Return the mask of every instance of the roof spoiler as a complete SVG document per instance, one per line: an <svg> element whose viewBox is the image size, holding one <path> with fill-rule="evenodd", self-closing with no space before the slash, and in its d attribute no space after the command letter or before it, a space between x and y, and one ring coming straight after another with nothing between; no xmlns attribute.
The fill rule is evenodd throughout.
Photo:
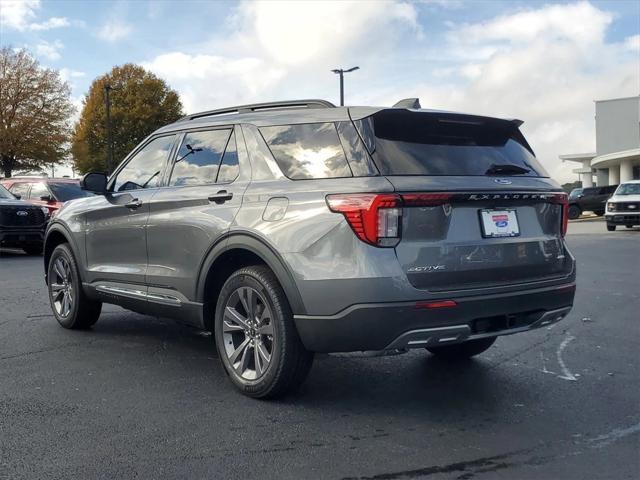
<svg viewBox="0 0 640 480"><path fill-rule="evenodd" d="M419 101L419 98L407 98L401 100L394 104L392 108L403 108L416 109L420 109L422 108Z"/></svg>
<svg viewBox="0 0 640 480"><path fill-rule="evenodd" d="M518 129L522 124L523 126L524 121L519 119L509 119L509 121L515 125Z"/></svg>

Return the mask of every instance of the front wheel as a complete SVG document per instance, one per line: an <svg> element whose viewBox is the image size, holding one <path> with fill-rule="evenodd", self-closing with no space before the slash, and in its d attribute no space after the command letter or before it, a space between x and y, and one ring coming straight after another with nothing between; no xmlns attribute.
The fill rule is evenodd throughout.
<svg viewBox="0 0 640 480"><path fill-rule="evenodd" d="M568 211L568 215L569 219L577 219L580 215L581 213L581 209L576 205L570 205Z"/></svg>
<svg viewBox="0 0 640 480"><path fill-rule="evenodd" d="M234 385L245 395L256 398L275 398L295 389L304 381L312 364L314 354L305 349L298 335L286 296L274 274L266 266L251 266L239 270L232 274L225 283L218 298L215 316L215 343L224 368Z"/></svg>
<svg viewBox="0 0 640 480"><path fill-rule="evenodd" d="M607 226L606 226L608 231L615 231L616 229L616 225L607 224Z"/></svg>
<svg viewBox="0 0 640 480"><path fill-rule="evenodd" d="M52 253L48 268L47 279L50 304L55 317L62 327L70 329L87 329L96 323L101 312L102 303L87 298L82 288L78 267L72 252L67 244L61 244L56 247Z"/></svg>
<svg viewBox="0 0 640 480"><path fill-rule="evenodd" d="M456 344L432 347L427 347L427 350L438 357L449 360L463 360L479 354L490 348L495 342L497 337L488 337L479 339L471 340Z"/></svg>
<svg viewBox="0 0 640 480"><path fill-rule="evenodd" d="M625 225L625 227L629 229L633 228L633 225Z"/></svg>

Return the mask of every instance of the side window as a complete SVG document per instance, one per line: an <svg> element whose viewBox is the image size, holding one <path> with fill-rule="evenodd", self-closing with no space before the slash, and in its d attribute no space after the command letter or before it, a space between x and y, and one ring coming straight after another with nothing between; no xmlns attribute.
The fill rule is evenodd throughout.
<svg viewBox="0 0 640 480"><path fill-rule="evenodd" d="M170 181L170 186L181 186L211 184L216 183L221 160L231 133L229 129L215 130L192 132L185 135L175 161Z"/></svg>
<svg viewBox="0 0 640 480"><path fill-rule="evenodd" d="M312 123L314 124L291 125L264 127L260 130L274 157L285 175L291 179L310 179L351 177L352 173L347 162L335 125L331 123Z"/></svg>
<svg viewBox="0 0 640 480"><path fill-rule="evenodd" d="M29 184L27 183L14 183L9 189L10 192L15 195L20 195L22 199L25 199L29 189Z"/></svg>
<svg viewBox="0 0 640 480"><path fill-rule="evenodd" d="M236 179L239 173L239 166L235 133L232 133L230 137L219 168L217 183L231 183Z"/></svg>
<svg viewBox="0 0 640 480"><path fill-rule="evenodd" d="M41 197L47 195L51 195L44 183L39 182L37 183L31 183L31 190L29 196L30 199L40 200Z"/></svg>
<svg viewBox="0 0 640 480"><path fill-rule="evenodd" d="M172 146L175 139L175 134L154 139L146 145L132 157L123 169L118 173L113 186L113 191L118 192L140 189L157 187L166 161L171 151Z"/></svg>

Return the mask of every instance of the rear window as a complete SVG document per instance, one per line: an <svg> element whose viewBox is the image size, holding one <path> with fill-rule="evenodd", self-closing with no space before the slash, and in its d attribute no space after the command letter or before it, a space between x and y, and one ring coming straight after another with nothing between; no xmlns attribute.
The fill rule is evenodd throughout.
<svg viewBox="0 0 640 480"><path fill-rule="evenodd" d="M276 161L284 174L291 179L310 179L352 177L352 172L345 156L336 127L333 123L314 123L306 124L262 127L260 130Z"/></svg>
<svg viewBox="0 0 640 480"><path fill-rule="evenodd" d="M13 199L15 198L4 186L0 185L0 199Z"/></svg>
<svg viewBox="0 0 640 480"><path fill-rule="evenodd" d="M371 155L382 175L458 175L463 176L495 174L502 176L508 175L548 177L547 173L534 156L527 143L514 123L504 120L453 114L387 109L355 122Z"/></svg>

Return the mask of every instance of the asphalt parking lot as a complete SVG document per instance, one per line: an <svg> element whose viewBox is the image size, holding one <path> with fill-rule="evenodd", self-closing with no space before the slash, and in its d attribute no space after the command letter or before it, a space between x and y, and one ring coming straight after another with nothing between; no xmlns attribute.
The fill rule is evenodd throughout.
<svg viewBox="0 0 640 480"><path fill-rule="evenodd" d="M218 363L211 337L168 320L146 317L109 306L92 331L78 332L61 329L50 314L42 274L42 259L4 250L0 258L0 479L41 478L234 478L513 479L636 479L640 471L640 228L607 233L601 220L571 223L568 242L579 264L576 306L568 318L551 328L500 339L487 353L465 364L447 365L419 350L396 356L319 356L302 391L279 402L254 401L235 392Z"/></svg>

